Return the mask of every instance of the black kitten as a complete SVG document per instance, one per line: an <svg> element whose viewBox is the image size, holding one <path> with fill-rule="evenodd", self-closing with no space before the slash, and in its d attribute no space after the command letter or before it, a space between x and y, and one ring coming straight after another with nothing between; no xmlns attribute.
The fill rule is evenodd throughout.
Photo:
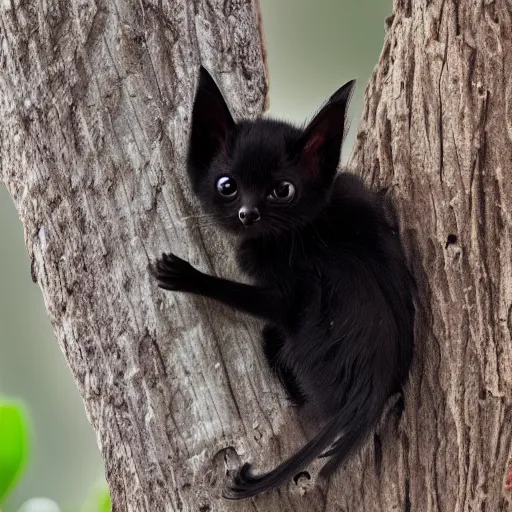
<svg viewBox="0 0 512 512"><path fill-rule="evenodd" d="M400 390L407 378L413 350L413 281L407 269L398 236L394 212L382 194L372 192L354 175L336 172L344 133L346 111L354 83L348 82L332 96L304 130L282 122L263 119L235 123L217 86L205 69L201 68L200 82L194 104L188 166L194 189L206 209L218 219L219 224L239 235L238 258L241 269L254 279L253 287L204 274L173 254L165 255L157 262L154 273L162 289L201 294L268 320L263 337L267 359L295 404L311 403L326 422L320 433L289 459L268 473L253 476L247 463L240 469L226 496L235 499L249 497L281 485L321 454L330 458L321 471L322 476L328 476L361 442L378 421L388 398Z"/></svg>

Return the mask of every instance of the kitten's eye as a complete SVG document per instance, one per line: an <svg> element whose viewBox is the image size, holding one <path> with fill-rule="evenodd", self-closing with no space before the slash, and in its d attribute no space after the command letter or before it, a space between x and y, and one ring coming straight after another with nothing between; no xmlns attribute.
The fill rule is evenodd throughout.
<svg viewBox="0 0 512 512"><path fill-rule="evenodd" d="M268 200L275 202L285 203L290 201L294 198L295 194L295 188L293 184L287 181L283 181L277 185L269 196L267 196Z"/></svg>
<svg viewBox="0 0 512 512"><path fill-rule="evenodd" d="M225 176L218 179L216 186L218 191L220 195L227 199L232 199L236 196L237 192L237 184L235 180L230 177Z"/></svg>

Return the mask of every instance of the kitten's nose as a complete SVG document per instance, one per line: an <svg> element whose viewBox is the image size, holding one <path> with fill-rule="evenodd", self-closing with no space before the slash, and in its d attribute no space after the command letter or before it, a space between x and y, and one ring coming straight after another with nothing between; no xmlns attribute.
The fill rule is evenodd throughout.
<svg viewBox="0 0 512 512"><path fill-rule="evenodd" d="M259 220L260 220L260 214L259 210L255 207L251 208L243 206L239 211L238 215L240 220L244 226L248 226L253 224Z"/></svg>

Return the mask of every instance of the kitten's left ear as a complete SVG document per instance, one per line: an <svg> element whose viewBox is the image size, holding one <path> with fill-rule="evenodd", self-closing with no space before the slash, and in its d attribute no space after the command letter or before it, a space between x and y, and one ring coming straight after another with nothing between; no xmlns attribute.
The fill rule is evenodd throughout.
<svg viewBox="0 0 512 512"><path fill-rule="evenodd" d="M355 80L351 80L344 85L334 93L316 115L306 128L299 142L300 161L308 170L312 179L322 179L331 180L335 174L339 161L342 142L346 131L346 115L355 84Z"/></svg>
<svg viewBox="0 0 512 512"><path fill-rule="evenodd" d="M225 101L216 83L205 68L200 66L199 81L192 111L192 120L189 150L189 163L196 170L207 168L216 153L223 148L228 134L235 124Z"/></svg>

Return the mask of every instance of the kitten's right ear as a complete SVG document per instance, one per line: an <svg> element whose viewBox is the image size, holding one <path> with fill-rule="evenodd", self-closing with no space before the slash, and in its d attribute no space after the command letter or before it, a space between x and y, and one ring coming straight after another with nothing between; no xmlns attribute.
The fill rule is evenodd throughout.
<svg viewBox="0 0 512 512"><path fill-rule="evenodd" d="M342 142L346 131L346 115L356 80L350 80L333 94L308 125L297 144L297 150L300 155L300 159L309 173L311 179L330 182L334 176L339 162Z"/></svg>
<svg viewBox="0 0 512 512"><path fill-rule="evenodd" d="M189 149L189 163L196 169L203 169L209 166L216 153L223 148L228 134L235 124L225 101L214 80L205 68L201 65L198 86L192 110L192 116L191 135Z"/></svg>

